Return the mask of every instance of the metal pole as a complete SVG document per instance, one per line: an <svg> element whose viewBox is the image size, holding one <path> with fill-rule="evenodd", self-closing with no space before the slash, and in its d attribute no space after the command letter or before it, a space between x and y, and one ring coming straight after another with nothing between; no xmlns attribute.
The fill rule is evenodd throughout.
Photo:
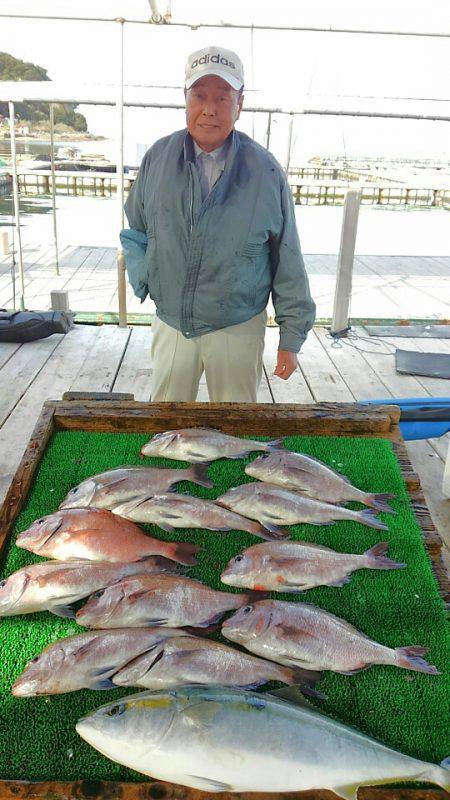
<svg viewBox="0 0 450 800"><path fill-rule="evenodd" d="M292 114L289 122L289 130L288 139L287 154L285 170L287 174L288 173L291 157L292 142L293 124L294 118Z"/></svg>
<svg viewBox="0 0 450 800"><path fill-rule="evenodd" d="M266 131L266 149L269 149L270 140L271 128L272 114L270 111L268 114L267 128Z"/></svg>
<svg viewBox="0 0 450 800"><path fill-rule="evenodd" d="M123 83L124 59L124 19L119 17L117 21L120 25L119 32L119 73L117 107L118 133L117 165L116 170L116 191L118 206L118 214L119 230L122 230L124 226L124 156L123 152L124 140L124 100ZM125 261L121 247L119 246L117 252L118 284L119 327L127 327L126 291L126 282Z"/></svg>
<svg viewBox="0 0 450 800"><path fill-rule="evenodd" d="M21 238L20 221L19 196L16 157L15 132L14 103L9 100L9 113L10 131L11 151L13 175L13 192L14 206L15 226L18 256L19 260L20 298L20 309L25 311L25 298L24 275Z"/></svg>
<svg viewBox="0 0 450 800"><path fill-rule="evenodd" d="M59 258L58 247L57 230L56 207L56 185L55 176L54 153L54 107L52 103L49 104L50 110L50 128L51 154L51 167L52 189L52 200L53 222L54 241L55 251L55 274L59 277Z"/></svg>

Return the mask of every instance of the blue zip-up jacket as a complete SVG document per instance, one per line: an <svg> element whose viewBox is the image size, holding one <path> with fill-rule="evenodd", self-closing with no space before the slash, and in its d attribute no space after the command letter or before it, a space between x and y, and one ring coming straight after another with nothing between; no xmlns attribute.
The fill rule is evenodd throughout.
<svg viewBox="0 0 450 800"><path fill-rule="evenodd" d="M236 130L232 132L224 171L203 203L192 138L185 129L156 142L146 153L125 205L125 210L131 230L122 230L121 237L129 279L136 295L143 301L148 293L154 301L158 317L190 338L249 320L265 308L271 291L280 332L280 349L298 352L315 319L315 305L311 298L296 226L292 194L283 171L273 156L248 136Z"/></svg>

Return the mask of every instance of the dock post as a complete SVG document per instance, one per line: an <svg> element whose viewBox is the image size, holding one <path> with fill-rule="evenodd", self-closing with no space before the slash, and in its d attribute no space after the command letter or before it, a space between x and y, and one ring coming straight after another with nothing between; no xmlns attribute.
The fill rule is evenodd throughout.
<svg viewBox="0 0 450 800"><path fill-rule="evenodd" d="M18 181L16 155L15 132L15 125L14 102L9 101L9 118L10 128L11 156L13 172L13 191L15 222L15 230L17 238L17 246L20 288L20 309L25 311L25 299L24 276L23 258L21 238Z"/></svg>
<svg viewBox="0 0 450 800"><path fill-rule="evenodd" d="M116 194L118 206L118 212L119 231L123 229L124 225L124 156L123 152L124 144L124 92L123 87L124 65L124 18L120 17L115 20L119 23L119 73L117 107L118 137L118 143L116 173ZM120 327L127 327L126 289L125 260L120 245L117 252L118 280L119 326Z"/></svg>
<svg viewBox="0 0 450 800"><path fill-rule="evenodd" d="M55 249L55 274L59 277L59 256L58 247L57 230L56 207L56 196L55 175L54 152L54 107L53 103L50 103L50 130L51 152L51 168L52 190L52 200L53 222L54 245Z"/></svg>
<svg viewBox="0 0 450 800"><path fill-rule="evenodd" d="M348 329L349 317L349 310L351 298L354 256L361 196L361 189L348 189L344 206L340 248L338 261L337 276L334 300L333 316L330 330L332 335L344 335Z"/></svg>

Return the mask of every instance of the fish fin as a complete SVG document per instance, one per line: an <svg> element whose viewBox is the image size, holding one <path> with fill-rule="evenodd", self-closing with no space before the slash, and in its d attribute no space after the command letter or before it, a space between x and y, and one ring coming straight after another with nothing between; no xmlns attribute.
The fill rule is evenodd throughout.
<svg viewBox="0 0 450 800"><path fill-rule="evenodd" d="M49 607L49 611L53 614L59 617L66 618L75 619L75 613L72 607L68 605L56 605Z"/></svg>
<svg viewBox="0 0 450 800"><path fill-rule="evenodd" d="M193 788L209 792L233 792L234 790L232 785L209 779L201 776L191 775L186 775L187 780L185 784L193 787Z"/></svg>
<svg viewBox="0 0 450 800"><path fill-rule="evenodd" d="M175 528L169 524L165 522L158 522L158 527L167 532L170 533L174 532Z"/></svg>
<svg viewBox="0 0 450 800"><path fill-rule="evenodd" d="M396 666L408 669L415 671L433 675L437 675L441 674L435 666L428 663L422 656L427 652L427 648L412 646L408 647L401 647L395 649L397 656Z"/></svg>
<svg viewBox="0 0 450 800"><path fill-rule="evenodd" d="M197 564L197 559L194 555L199 552L201 548L197 545L187 542L174 542L169 545L168 551L173 559L184 565L188 566Z"/></svg>
<svg viewBox="0 0 450 800"><path fill-rule="evenodd" d="M159 627L161 626L168 627L168 619L149 618L146 621L146 627L153 627L151 626Z"/></svg>
<svg viewBox="0 0 450 800"><path fill-rule="evenodd" d="M351 576L347 575L340 579L326 585L328 585L334 587L341 587L349 583L350 581L350 577Z"/></svg>
<svg viewBox="0 0 450 800"><path fill-rule="evenodd" d="M285 448L284 441L284 437L283 437L268 441L266 444L269 451L284 450Z"/></svg>
<svg viewBox="0 0 450 800"><path fill-rule="evenodd" d="M441 761L439 766L444 769L446 770L450 770L450 756L448 756Z"/></svg>
<svg viewBox="0 0 450 800"><path fill-rule="evenodd" d="M270 540L286 539L290 537L290 533L282 528L273 524L266 518L260 520L263 527L272 534ZM268 539L268 535L264 538Z"/></svg>
<svg viewBox="0 0 450 800"><path fill-rule="evenodd" d="M339 787L333 786L332 791L345 800L356 800L359 787L359 784L348 784L350 785L338 786Z"/></svg>
<svg viewBox="0 0 450 800"><path fill-rule="evenodd" d="M209 464L212 462L206 461L203 454L195 451L191 449L187 449L186 451L186 455L188 456L192 456L196 458L200 458L201 459L201 463ZM187 460L189 459L185 459L183 460Z"/></svg>
<svg viewBox="0 0 450 800"><path fill-rule="evenodd" d="M200 463L193 465L189 471L190 475L187 479L194 483L202 486L206 488L213 488L214 485L212 480L208 477L208 473L209 463Z"/></svg>
<svg viewBox="0 0 450 800"><path fill-rule="evenodd" d="M265 540L270 541L275 541L282 540L290 538L290 532L272 524L267 522L266 520L263 520L258 531L254 531L255 535Z"/></svg>
<svg viewBox="0 0 450 800"><path fill-rule="evenodd" d="M99 678L96 680L92 680L87 688L94 690L106 690L114 688L118 688L110 678Z"/></svg>
<svg viewBox="0 0 450 800"><path fill-rule="evenodd" d="M323 526L329 526L334 524L336 520L331 520L326 522L309 520L307 524L309 524L322 527Z"/></svg>
<svg viewBox="0 0 450 800"><path fill-rule="evenodd" d="M226 612L227 611L223 611L213 617L210 618L202 623L197 623L196 628L203 629L209 628L209 626L212 626L219 622L222 618ZM245 605L245 602L243 602L243 605Z"/></svg>
<svg viewBox="0 0 450 800"><path fill-rule="evenodd" d="M113 480L113 481L101 487L101 492L105 495L109 495L113 493L118 485L125 482L128 478L121 478L119 479Z"/></svg>
<svg viewBox="0 0 450 800"><path fill-rule="evenodd" d="M388 548L388 542L379 542L371 548L365 551L364 555L369 559L369 563L365 565L369 568L378 569L394 569L405 568L406 564L402 562L396 562L387 557L386 555Z"/></svg>
<svg viewBox="0 0 450 800"><path fill-rule="evenodd" d="M293 685L285 687L269 692L273 697L284 700L293 705L298 705L302 707L307 707L315 710L315 708L303 694L303 686L297 685Z"/></svg>
<svg viewBox="0 0 450 800"><path fill-rule="evenodd" d="M389 505L388 501L395 499L396 496L394 494L384 493L380 493L376 494L369 494L366 500L366 504L372 508L380 512L395 514L398 513Z"/></svg>
<svg viewBox="0 0 450 800"><path fill-rule="evenodd" d="M352 676L357 674L370 668L373 664L369 663L370 664L365 664L359 667L357 667L352 670L344 671L336 670L337 673L347 676Z"/></svg>
<svg viewBox="0 0 450 800"><path fill-rule="evenodd" d="M366 509L358 513L359 521L363 524L376 529L383 530L388 530L388 526L378 519L376 515L376 511L372 509Z"/></svg>
<svg viewBox="0 0 450 800"><path fill-rule="evenodd" d="M207 729L211 726L217 713L221 710L221 703L217 701L212 700L207 702L203 701L193 702L180 712L187 720L189 724L192 728Z"/></svg>

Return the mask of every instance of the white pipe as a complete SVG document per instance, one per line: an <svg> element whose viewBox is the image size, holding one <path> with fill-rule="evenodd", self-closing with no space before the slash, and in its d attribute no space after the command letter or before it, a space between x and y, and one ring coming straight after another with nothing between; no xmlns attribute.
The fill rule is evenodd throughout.
<svg viewBox="0 0 450 800"><path fill-rule="evenodd" d="M58 277L59 275L59 256L58 247L57 228L56 205L56 184L55 175L54 152L54 107L52 103L50 103L50 130L51 152L51 165L52 187L52 205L53 225L55 256L55 272Z"/></svg>
<svg viewBox="0 0 450 800"><path fill-rule="evenodd" d="M119 230L124 229L124 113L123 90L124 60L124 20L119 18L117 21L120 25L119 32L119 64L117 110L117 123L118 125L116 171L117 180L116 195L118 206L118 218ZM125 263L121 248L119 245L117 255L118 300L119 308L119 327L126 327L127 323L126 292L126 286Z"/></svg>
<svg viewBox="0 0 450 800"><path fill-rule="evenodd" d="M20 289L20 306L21 310L25 310L25 298L24 275L20 223L19 195L18 188L18 182L16 158L15 131L14 103L9 100L9 116L10 130L11 152L13 175L13 194L14 204L15 228L17 239L18 265L19 269Z"/></svg>
<svg viewBox="0 0 450 800"><path fill-rule="evenodd" d="M291 157L292 143L292 138L293 128L294 116L291 116L289 123L289 131L288 136L287 153L285 171L288 172L290 164Z"/></svg>
<svg viewBox="0 0 450 800"><path fill-rule="evenodd" d="M164 21L159 11L157 1L155 0L149 0L149 4L151 9L152 14L151 18L151 22L156 24L160 24Z"/></svg>
<svg viewBox="0 0 450 800"><path fill-rule="evenodd" d="M391 30L377 30L350 28L339 28L311 26L283 26L248 24L215 23L170 22L170 27L183 27L195 30L202 28L246 29L284 31L293 31L364 34L375 35L412 36L423 37L450 38L450 32L434 32ZM117 22L117 18L106 18L50 15L17 14L5 13L0 13L0 18L33 19L59 21L79 21L105 23ZM123 23L148 25L148 19L123 19Z"/></svg>

